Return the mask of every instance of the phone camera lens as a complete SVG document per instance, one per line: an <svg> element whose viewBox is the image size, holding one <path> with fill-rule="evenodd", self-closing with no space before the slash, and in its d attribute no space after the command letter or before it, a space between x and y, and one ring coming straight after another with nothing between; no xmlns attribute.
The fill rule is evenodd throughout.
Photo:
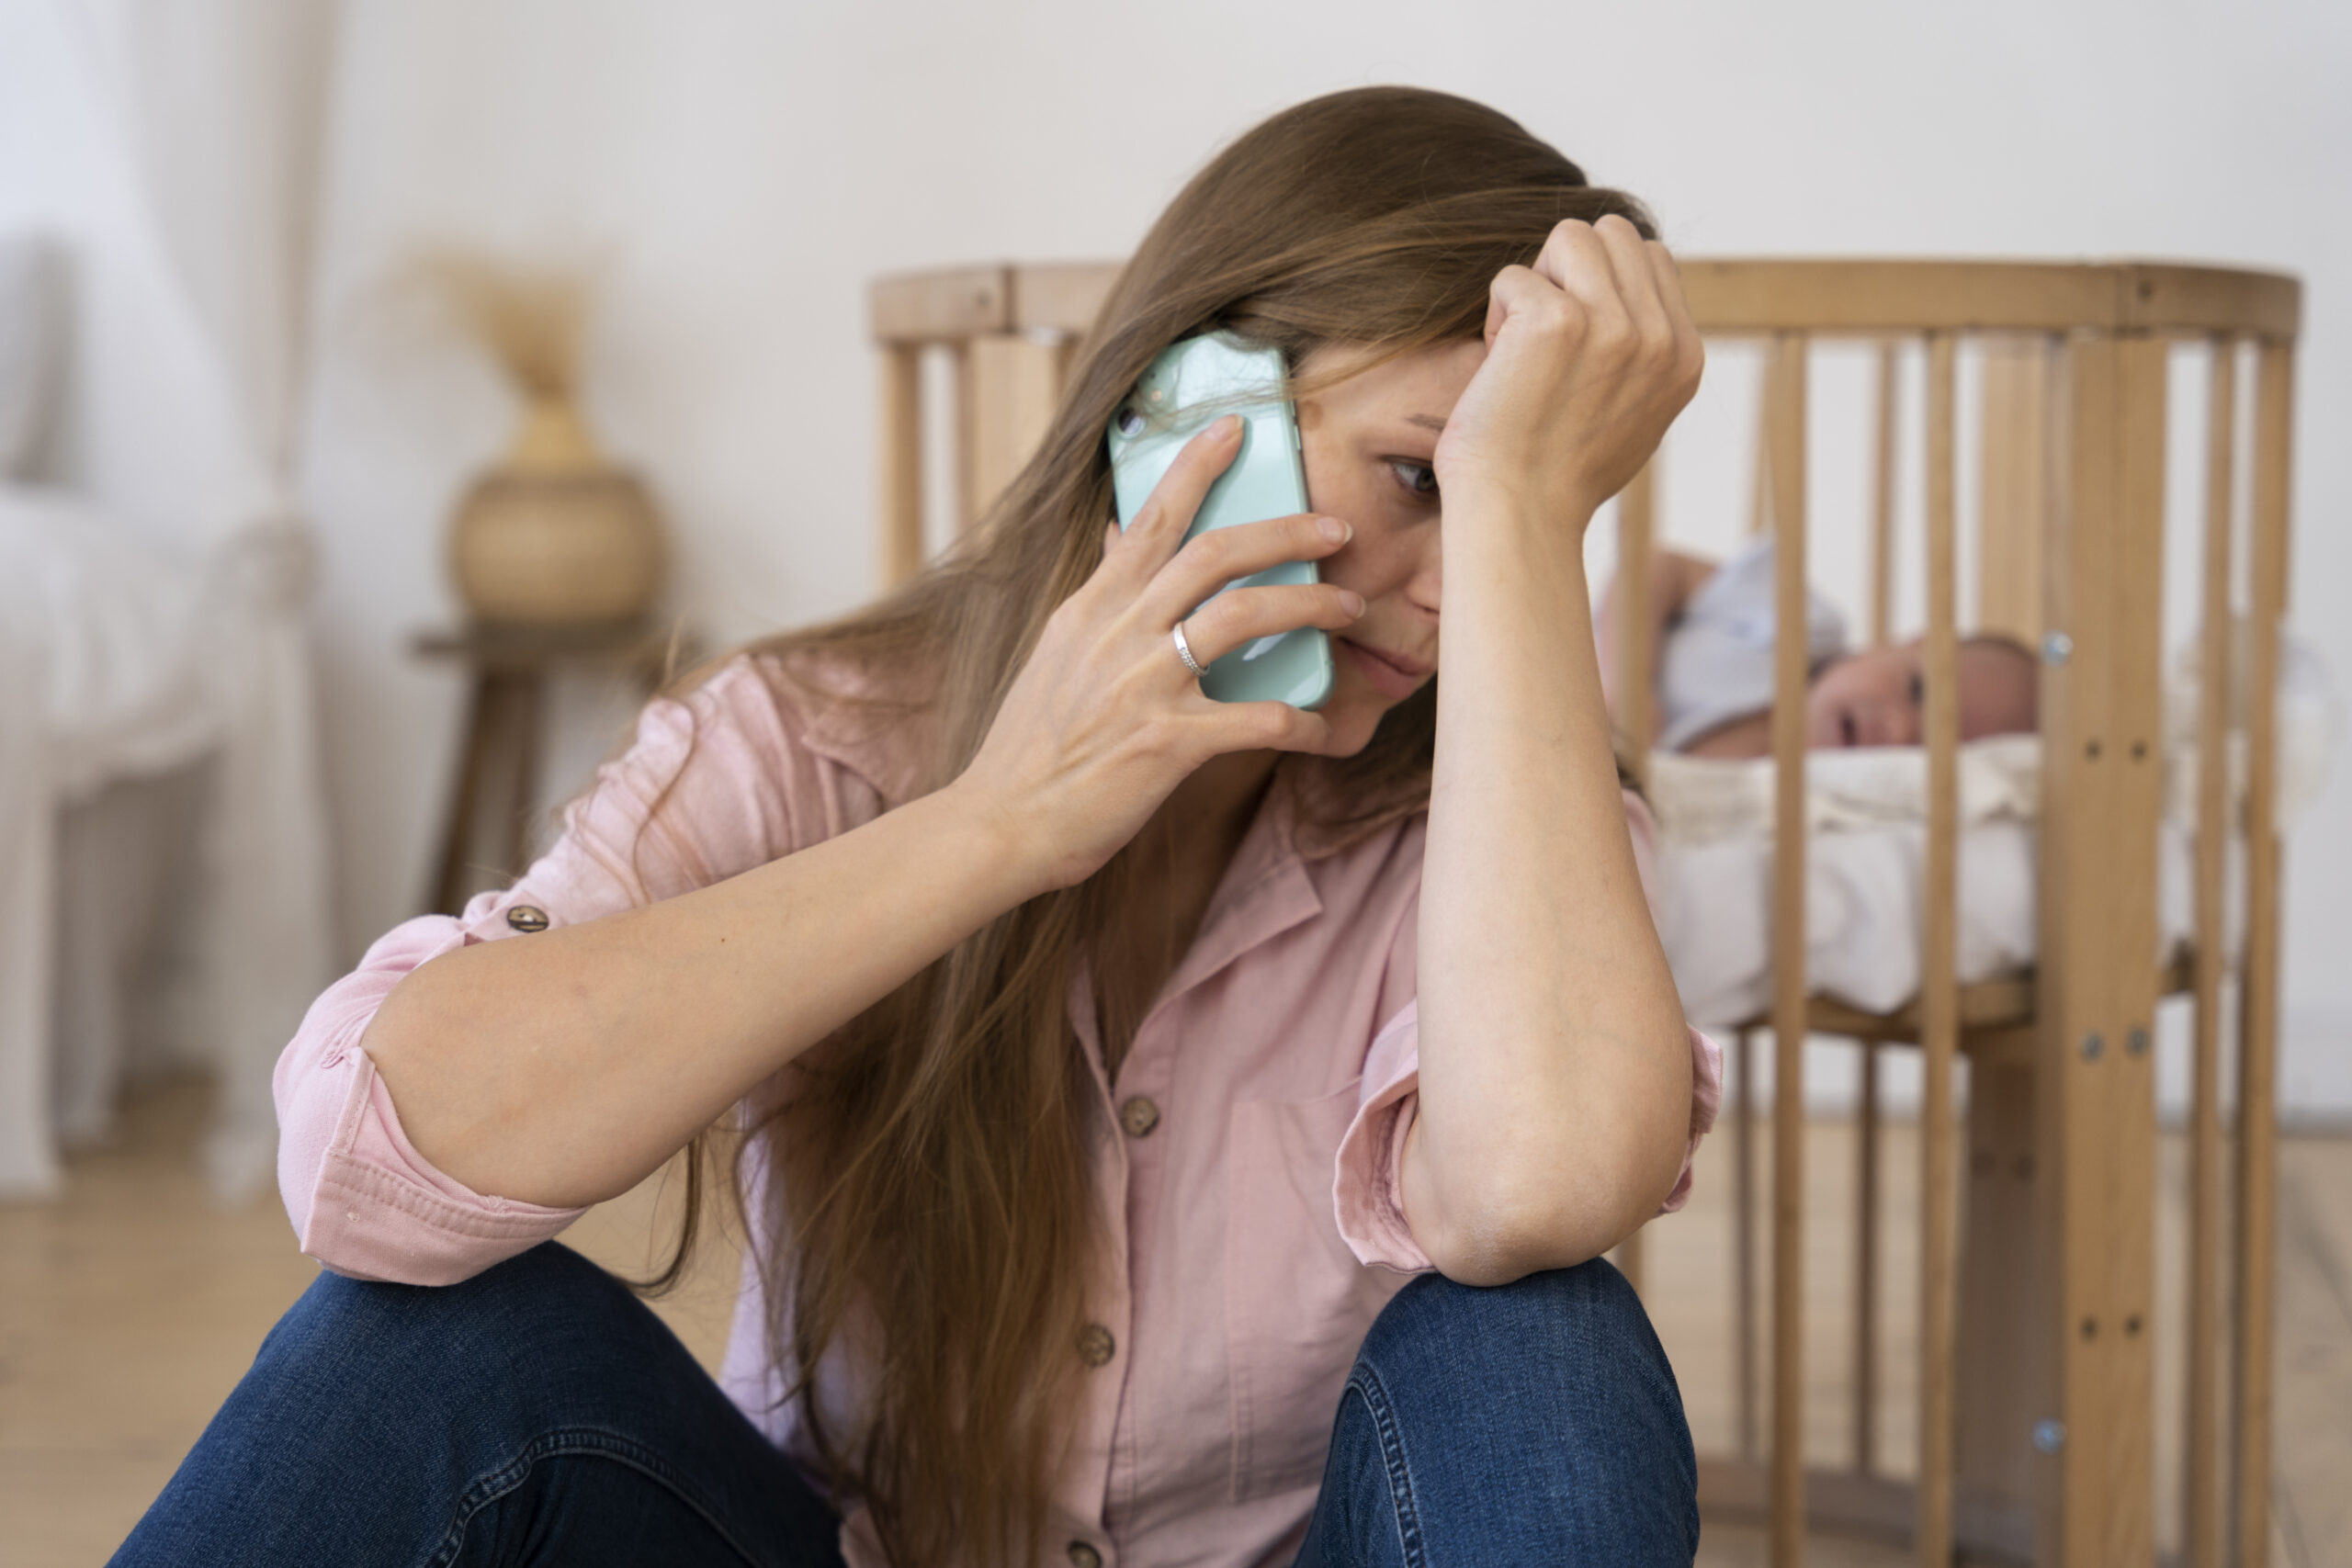
<svg viewBox="0 0 2352 1568"><path fill-rule="evenodd" d="M1121 434L1130 437L1139 434L1145 427L1146 418L1140 411L1130 406L1123 409L1117 416L1116 426Z"/></svg>

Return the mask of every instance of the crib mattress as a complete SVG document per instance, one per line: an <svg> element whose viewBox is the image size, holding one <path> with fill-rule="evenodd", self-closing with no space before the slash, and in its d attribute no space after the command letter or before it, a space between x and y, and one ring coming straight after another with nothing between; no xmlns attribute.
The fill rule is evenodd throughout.
<svg viewBox="0 0 2352 1568"><path fill-rule="evenodd" d="M1916 997L1920 982L1926 834L1921 825L1904 825L1812 834L1808 854L1806 969L1809 989L1871 1012L1890 1012ZM1697 841L1663 840L1657 855L1657 923L1690 1021L1702 1028L1725 1028L1764 1014L1771 1005L1770 918L1773 854L1770 838L1744 835ZM2030 969L2036 953L2036 823L1999 818L1965 829L1958 844L1958 973L1964 985ZM2157 962L2192 932L2190 840L2175 823L2160 828ZM2229 929L2233 944L2237 909L2231 908Z"/></svg>

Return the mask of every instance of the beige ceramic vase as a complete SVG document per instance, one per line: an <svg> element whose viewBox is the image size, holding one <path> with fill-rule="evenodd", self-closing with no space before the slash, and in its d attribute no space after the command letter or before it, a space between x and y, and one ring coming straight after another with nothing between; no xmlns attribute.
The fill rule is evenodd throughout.
<svg viewBox="0 0 2352 1568"><path fill-rule="evenodd" d="M633 474L608 462L598 452L570 400L544 395L530 400L515 443L503 460L477 480L458 509L449 536L450 570L469 615L478 622L547 626L623 622L645 614L661 588L665 556L660 525L645 489Z"/></svg>

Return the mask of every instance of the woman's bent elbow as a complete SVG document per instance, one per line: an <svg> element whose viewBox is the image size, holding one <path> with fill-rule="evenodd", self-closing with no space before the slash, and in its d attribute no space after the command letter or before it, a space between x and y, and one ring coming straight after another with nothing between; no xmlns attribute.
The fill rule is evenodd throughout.
<svg viewBox="0 0 2352 1568"><path fill-rule="evenodd" d="M1408 1217L1417 1241L1441 1273L1460 1283L1483 1286L1507 1284L1538 1271L1573 1267L1610 1250L1657 1213L1679 1178L1683 1143L1645 1136L1612 1150L1581 1149L1575 1157L1550 1159L1504 1154L1479 1171L1447 1181L1439 1172L1408 1172L1406 1186Z"/></svg>
<svg viewBox="0 0 2352 1568"><path fill-rule="evenodd" d="M1573 1267L1606 1252L1634 1228L1621 1220L1621 1205L1560 1194L1473 1201L1446 1211L1430 1224L1414 1224L1414 1234L1438 1271L1458 1283L1477 1286L1504 1285L1544 1270Z"/></svg>

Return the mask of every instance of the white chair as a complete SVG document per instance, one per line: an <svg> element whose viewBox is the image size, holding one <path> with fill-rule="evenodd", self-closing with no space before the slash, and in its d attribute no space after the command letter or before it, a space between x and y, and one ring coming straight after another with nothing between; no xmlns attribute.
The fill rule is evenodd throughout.
<svg viewBox="0 0 2352 1568"><path fill-rule="evenodd" d="M217 1066L222 1074L221 1111L208 1155L215 1194L238 1201L266 1186L273 1147L266 1073L283 1030L254 1023L257 966L248 961L250 878L221 872L253 833L235 793L277 761L241 738L234 687L250 667L238 628L250 626L261 550L244 535L193 559L175 555L73 491L38 481L57 410L69 291L61 250L35 236L0 237L0 1199L47 1196L61 1187L60 1146L105 1139L126 1070L141 1055ZM258 998L299 1009L307 976L283 998Z"/></svg>

